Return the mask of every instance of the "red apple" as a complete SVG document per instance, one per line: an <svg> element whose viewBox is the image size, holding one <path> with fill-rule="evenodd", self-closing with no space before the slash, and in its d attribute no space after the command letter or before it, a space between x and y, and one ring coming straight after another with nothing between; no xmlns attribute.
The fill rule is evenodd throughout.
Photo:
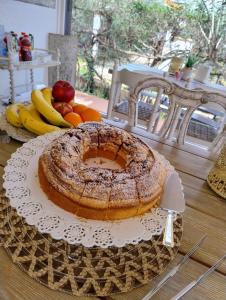
<svg viewBox="0 0 226 300"><path fill-rule="evenodd" d="M74 97L75 93L75 89L73 88L69 82L60 80L55 83L52 89L52 95L54 99L54 101L59 102L67 102L67 103L71 101Z"/></svg>
<svg viewBox="0 0 226 300"><path fill-rule="evenodd" d="M70 112L74 111L73 110L72 106L70 104L63 102L55 102L57 103L53 103L53 105L54 109L55 109L63 116L64 116Z"/></svg>

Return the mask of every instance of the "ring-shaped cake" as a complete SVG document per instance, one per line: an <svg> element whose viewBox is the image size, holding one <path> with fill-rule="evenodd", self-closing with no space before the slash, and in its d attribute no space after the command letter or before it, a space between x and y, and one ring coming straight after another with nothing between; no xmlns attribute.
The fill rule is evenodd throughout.
<svg viewBox="0 0 226 300"><path fill-rule="evenodd" d="M124 130L102 123L91 123L84 123L74 129L69 130L64 134L50 143L39 158L39 178L40 184L43 190L47 195L49 199L62 208L72 213L85 218L100 220L114 220L127 218L143 214L158 204L161 196L166 175L166 171L160 157L156 154L144 143ZM100 157L109 159L117 163L119 167L115 169L98 166L89 167L86 162L91 158L95 158Z"/></svg>

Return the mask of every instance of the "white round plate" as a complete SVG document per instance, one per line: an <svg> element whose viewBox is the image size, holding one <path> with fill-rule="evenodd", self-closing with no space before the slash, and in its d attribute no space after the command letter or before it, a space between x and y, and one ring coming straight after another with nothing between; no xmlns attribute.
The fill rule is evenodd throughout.
<svg viewBox="0 0 226 300"><path fill-rule="evenodd" d="M114 246L121 247L128 243L136 244L142 240L147 240L151 239L153 235L160 235L164 228L166 217L166 213L162 208L157 208L143 215L127 219L116 221L98 221L81 218L74 215L62 209L49 201L46 195L42 190L39 184L38 173L38 160L45 147L54 139L63 134L63 132L53 132L55 133L46 134L33 139L26 143L15 152L8 161L4 171L4 181L3 185L6 191L6 195L9 199L11 206L17 210L18 215L22 216L29 225L35 225L41 233L49 233L53 238L66 240L69 244L81 244L87 247L99 246L104 247ZM161 156L159 156L164 163L166 169L170 172L175 171L168 161ZM178 180L182 188L181 182L178 175Z"/></svg>

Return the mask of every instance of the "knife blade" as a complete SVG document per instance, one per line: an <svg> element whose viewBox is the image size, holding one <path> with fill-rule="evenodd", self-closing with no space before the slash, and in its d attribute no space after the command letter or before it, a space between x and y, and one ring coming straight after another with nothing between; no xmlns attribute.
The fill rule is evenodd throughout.
<svg viewBox="0 0 226 300"><path fill-rule="evenodd" d="M183 191L181 187L181 181L177 173L175 172L171 172L165 182L163 189L164 190L163 195L161 199L160 206L162 208L168 212L167 217L164 234L163 240L163 244L166 246L170 247L174 247L173 223L173 219L175 211L177 213L183 212L185 209L185 204Z"/></svg>

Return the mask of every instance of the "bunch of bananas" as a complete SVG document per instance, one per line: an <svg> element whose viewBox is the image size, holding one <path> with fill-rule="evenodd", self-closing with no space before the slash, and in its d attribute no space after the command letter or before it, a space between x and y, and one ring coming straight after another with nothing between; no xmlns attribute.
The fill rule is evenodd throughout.
<svg viewBox="0 0 226 300"><path fill-rule="evenodd" d="M38 135L40 135L54 131L61 130L61 127L70 127L71 125L63 119L60 113L55 110L52 105L51 101L51 97L52 93L50 88L46 88L41 90L33 90L31 96L32 103L28 105L19 104L19 103L8 106L6 110L6 118L9 123L14 126L20 128L25 128L29 131Z"/></svg>

